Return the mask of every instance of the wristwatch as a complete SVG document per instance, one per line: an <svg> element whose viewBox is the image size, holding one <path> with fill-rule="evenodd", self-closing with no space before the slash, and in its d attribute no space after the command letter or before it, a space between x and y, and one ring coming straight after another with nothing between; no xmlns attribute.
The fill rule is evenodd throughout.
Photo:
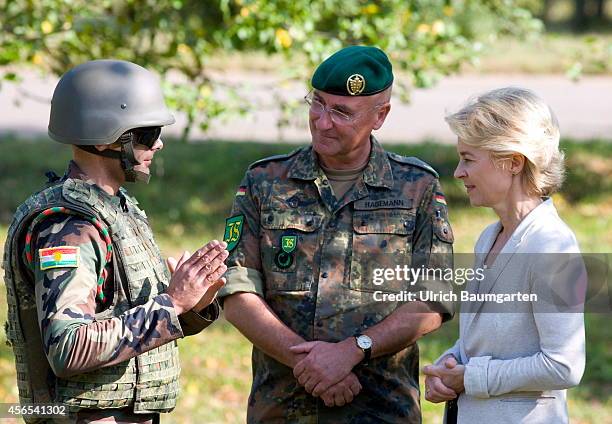
<svg viewBox="0 0 612 424"><path fill-rule="evenodd" d="M359 334L355 336L356 346L361 349L364 353L364 357L360 364L367 365L369 361L371 356L372 344L372 340L368 335Z"/></svg>

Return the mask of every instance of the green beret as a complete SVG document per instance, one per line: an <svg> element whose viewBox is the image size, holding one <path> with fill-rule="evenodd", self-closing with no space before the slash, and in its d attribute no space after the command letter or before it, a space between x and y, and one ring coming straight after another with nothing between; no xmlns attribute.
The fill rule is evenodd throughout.
<svg viewBox="0 0 612 424"><path fill-rule="evenodd" d="M392 66L386 54L378 48L365 46L350 46L340 50L321 63L316 70L311 81L313 88L330 94L346 96L368 96L381 92L391 86L393 79Z"/></svg>

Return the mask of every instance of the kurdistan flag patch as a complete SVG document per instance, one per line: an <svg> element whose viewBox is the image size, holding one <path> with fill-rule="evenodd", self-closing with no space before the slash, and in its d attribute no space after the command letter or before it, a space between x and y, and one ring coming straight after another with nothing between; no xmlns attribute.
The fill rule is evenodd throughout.
<svg viewBox="0 0 612 424"><path fill-rule="evenodd" d="M54 268L63 268L67 267L76 268L79 266L79 247L69 246L62 246L60 247L56 247L39 249L40 268L42 271Z"/></svg>

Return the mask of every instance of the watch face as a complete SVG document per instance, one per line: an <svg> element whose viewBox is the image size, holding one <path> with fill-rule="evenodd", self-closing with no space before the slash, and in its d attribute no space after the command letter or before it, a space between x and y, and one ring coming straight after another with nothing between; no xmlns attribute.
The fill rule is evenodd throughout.
<svg viewBox="0 0 612 424"><path fill-rule="evenodd" d="M371 348L372 344L372 342L371 338L365 335L360 335L362 336L357 337L357 345L362 349L367 349Z"/></svg>

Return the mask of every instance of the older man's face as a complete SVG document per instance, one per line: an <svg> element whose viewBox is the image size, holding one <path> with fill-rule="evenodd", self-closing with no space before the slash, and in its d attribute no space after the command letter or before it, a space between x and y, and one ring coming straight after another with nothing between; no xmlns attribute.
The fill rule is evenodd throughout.
<svg viewBox="0 0 612 424"><path fill-rule="evenodd" d="M386 113L375 106L381 103L379 96L353 97L334 95L315 90L313 94L313 100L325 105L325 111L317 113L317 107L311 107L309 114L309 124L312 137L312 144L314 149L319 155L337 157L345 156L369 142L369 135L373 129L378 129L382 124ZM329 112L332 108L356 119L344 122L333 118ZM381 121L381 112L383 116Z"/></svg>

